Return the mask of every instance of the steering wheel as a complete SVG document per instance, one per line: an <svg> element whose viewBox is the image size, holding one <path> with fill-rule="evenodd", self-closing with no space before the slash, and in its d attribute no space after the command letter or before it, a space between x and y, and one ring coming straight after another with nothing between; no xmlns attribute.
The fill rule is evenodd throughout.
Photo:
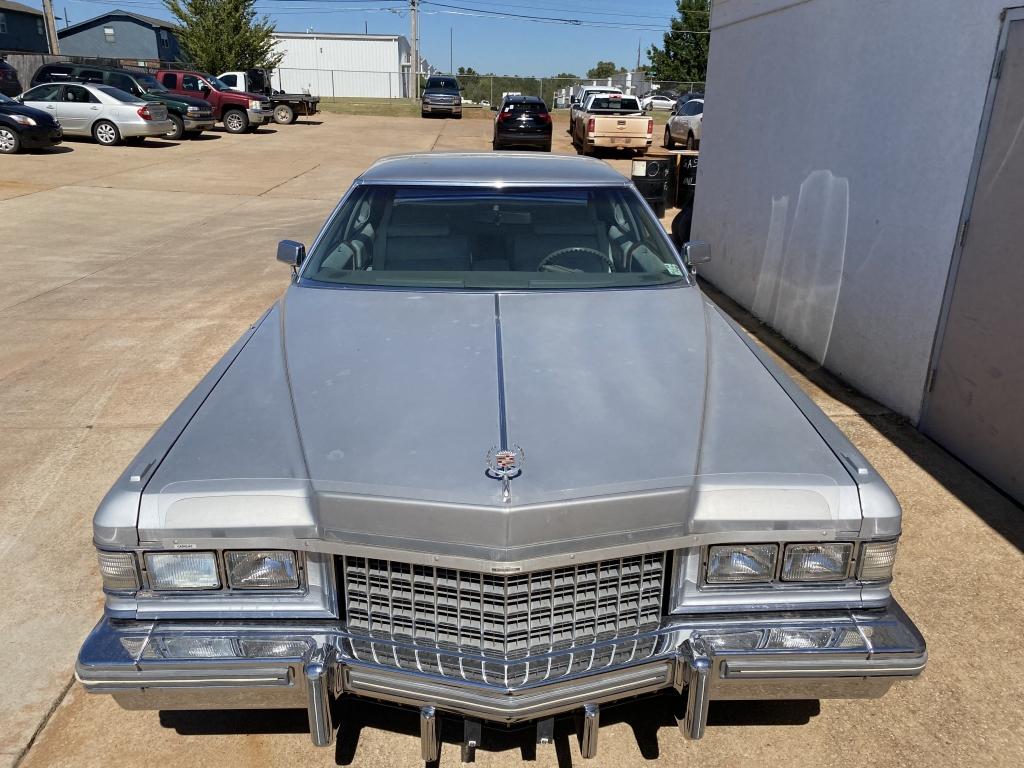
<svg viewBox="0 0 1024 768"><path fill-rule="evenodd" d="M573 246L555 250L543 258L538 265L537 271L566 272L605 272L610 273L614 272L614 262L610 256L592 248L580 246ZM593 270L572 267L555 263L560 257L570 254L577 258L581 256L592 261L600 262L600 268Z"/></svg>

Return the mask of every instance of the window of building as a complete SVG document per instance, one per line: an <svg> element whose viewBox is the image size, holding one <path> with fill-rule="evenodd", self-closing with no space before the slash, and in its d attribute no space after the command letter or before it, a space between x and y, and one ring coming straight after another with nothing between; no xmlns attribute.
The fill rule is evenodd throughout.
<svg viewBox="0 0 1024 768"><path fill-rule="evenodd" d="M104 27L103 30L104 38L107 43L115 43L115 31L113 27Z"/></svg>
<svg viewBox="0 0 1024 768"><path fill-rule="evenodd" d="M165 48L169 47L169 36L167 30L161 29L159 31L159 35L160 43L161 47Z"/></svg>
<svg viewBox="0 0 1024 768"><path fill-rule="evenodd" d="M36 19L37 34L41 36L45 35L45 31L44 24L42 19Z"/></svg>
<svg viewBox="0 0 1024 768"><path fill-rule="evenodd" d="M5 15L2 13L0 13L0 34L7 34L7 28Z"/></svg>

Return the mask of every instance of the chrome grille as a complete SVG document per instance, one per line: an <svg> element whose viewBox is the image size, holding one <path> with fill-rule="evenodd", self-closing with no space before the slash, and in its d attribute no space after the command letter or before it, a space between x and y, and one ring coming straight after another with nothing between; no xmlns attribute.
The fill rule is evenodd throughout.
<svg viewBox="0 0 1024 768"><path fill-rule="evenodd" d="M561 675L624 663L653 652L653 643L637 637L660 623L666 559L664 552L512 575L498 575L359 557L341 557L347 626L354 635L350 650L357 658L376 663L484 681L501 680L508 684Z"/></svg>

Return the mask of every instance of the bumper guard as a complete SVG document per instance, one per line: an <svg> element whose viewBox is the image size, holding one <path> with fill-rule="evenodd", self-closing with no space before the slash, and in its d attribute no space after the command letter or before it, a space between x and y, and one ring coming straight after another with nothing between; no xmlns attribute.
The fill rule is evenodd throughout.
<svg viewBox="0 0 1024 768"><path fill-rule="evenodd" d="M365 639L348 633L342 622L152 622L101 620L81 647L75 675L89 693L111 693L124 708L136 709L306 708L313 742L322 747L334 741L331 700L345 694L419 707L423 760L437 759L439 718L456 716L464 719L463 757L470 761L479 742L481 721L516 723L536 721L538 743L549 741L555 715L576 714L583 757L596 756L600 705L672 688L686 701L679 727L688 739L703 737L710 700L871 698L882 695L893 683L918 676L928 660L923 637L895 601L883 610L750 614L671 618L643 637L655 640L647 657L593 671L566 674L556 679L519 686L477 682L355 658L350 642ZM553 657L595 655L623 639L532 657L530 663L546 662ZM386 643L396 662L412 647Z"/></svg>

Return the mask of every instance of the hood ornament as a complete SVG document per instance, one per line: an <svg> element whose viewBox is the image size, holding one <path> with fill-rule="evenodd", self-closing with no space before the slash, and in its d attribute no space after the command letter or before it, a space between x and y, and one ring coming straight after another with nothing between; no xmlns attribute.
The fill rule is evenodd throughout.
<svg viewBox="0 0 1024 768"><path fill-rule="evenodd" d="M496 479L501 480L503 485L502 494L503 501L507 503L511 498L510 480L522 474L525 458L523 450L517 445L513 445L509 448L492 447L488 452L486 458L487 467L486 472L487 476Z"/></svg>

